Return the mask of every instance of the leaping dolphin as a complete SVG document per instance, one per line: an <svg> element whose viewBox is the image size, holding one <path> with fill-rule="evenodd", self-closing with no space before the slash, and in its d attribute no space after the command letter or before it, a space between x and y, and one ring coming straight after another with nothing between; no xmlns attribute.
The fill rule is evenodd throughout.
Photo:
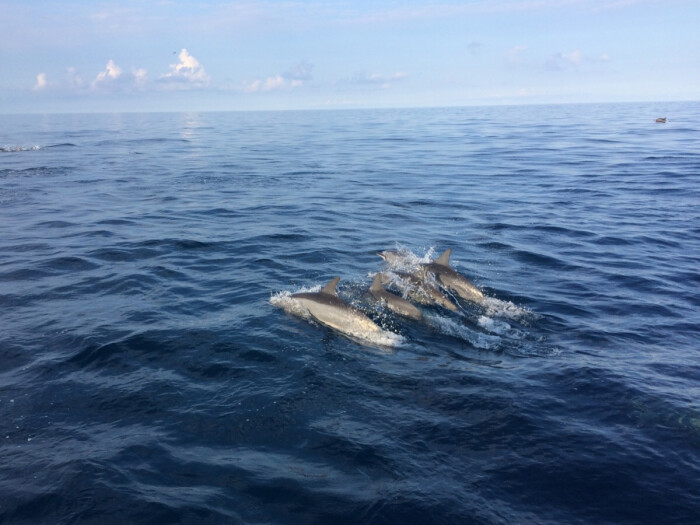
<svg viewBox="0 0 700 525"><path fill-rule="evenodd" d="M478 303L484 301L484 295L471 281L454 270L449 264L451 249L447 249L442 255L430 263L421 266L426 271L434 274L440 283L454 292L463 299Z"/></svg>
<svg viewBox="0 0 700 525"><path fill-rule="evenodd" d="M346 334L360 337L368 332L379 332L381 328L361 312L339 298L337 292L337 287L340 277L335 277L319 292L292 294L292 298L297 300L302 306L308 310L312 317L322 324Z"/></svg>
<svg viewBox="0 0 700 525"><path fill-rule="evenodd" d="M423 317L419 309L409 302L402 298L394 294L387 291L382 287L380 274L379 273L375 275L374 280L369 290L371 295L377 300L384 301L389 309L400 315L416 320L420 321Z"/></svg>

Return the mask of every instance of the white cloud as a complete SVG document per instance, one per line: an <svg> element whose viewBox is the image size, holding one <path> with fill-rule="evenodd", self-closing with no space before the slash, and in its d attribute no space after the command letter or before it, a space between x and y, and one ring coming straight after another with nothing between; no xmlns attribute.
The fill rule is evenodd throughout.
<svg viewBox="0 0 700 525"><path fill-rule="evenodd" d="M134 80L134 84L137 89L141 90L145 89L147 82L147 70L143 68L132 68L132 73Z"/></svg>
<svg viewBox="0 0 700 525"><path fill-rule="evenodd" d="M39 73L36 78L36 83L33 89L36 91L39 91L45 89L47 85L47 78L45 73Z"/></svg>
<svg viewBox="0 0 700 525"><path fill-rule="evenodd" d="M243 91L251 93L254 92L260 91L260 90L262 83L260 80L256 80L249 83L246 83L242 88Z"/></svg>
<svg viewBox="0 0 700 525"><path fill-rule="evenodd" d="M287 79L294 81L298 81L305 82L311 80L312 76L311 73L313 69L313 64L306 61L301 61L293 66L286 72L282 76Z"/></svg>
<svg viewBox="0 0 700 525"><path fill-rule="evenodd" d="M285 86L285 79L281 75L277 75L272 77L268 77L265 81L263 85L263 90L268 91L281 88Z"/></svg>
<svg viewBox="0 0 700 525"><path fill-rule="evenodd" d="M510 49L507 53L507 58L510 63L516 63L520 62L522 53L527 50L527 46L523 45L517 45Z"/></svg>
<svg viewBox="0 0 700 525"><path fill-rule="evenodd" d="M208 85L210 81L209 75L205 72L204 68L195 57L192 56L184 47L179 54L179 63L170 65L170 72L161 75L160 80L167 82L172 86L193 87L202 87Z"/></svg>
<svg viewBox="0 0 700 525"><path fill-rule="evenodd" d="M105 92L138 90L143 92L148 86L148 71L143 68L132 68L130 73L125 73L111 58L107 63L104 71L98 73L94 79L89 83L80 75L75 67L67 67L65 76L60 80L49 83L45 73L37 74L36 83L33 87L34 92L49 89L83 94Z"/></svg>
<svg viewBox="0 0 700 525"><path fill-rule="evenodd" d="M563 59L568 62L575 66L579 65L581 61L581 54L580 50L575 50L570 53L563 53L562 56Z"/></svg>
<svg viewBox="0 0 700 525"><path fill-rule="evenodd" d="M546 68L559 71L569 69L574 69L581 65L583 57L580 50L575 50L569 53L556 53L549 58L546 63Z"/></svg>
<svg viewBox="0 0 700 525"><path fill-rule="evenodd" d="M76 91L83 89L85 82L81 76L77 72L76 67L68 67L67 70L67 84L69 89Z"/></svg>
<svg viewBox="0 0 700 525"><path fill-rule="evenodd" d="M378 86L384 89L390 88L394 82L405 79L408 75L404 72L398 72L389 75L385 75L374 73L369 74L365 72L355 74L350 80L350 83L359 84L365 84Z"/></svg>
<svg viewBox="0 0 700 525"><path fill-rule="evenodd" d="M114 62L111 58L107 63L105 71L100 72L91 84L91 89L97 89L101 85L115 80L119 78L122 74L122 69L114 63Z"/></svg>
<svg viewBox="0 0 700 525"><path fill-rule="evenodd" d="M262 91L285 90L290 90L302 87L308 84L312 77L311 73L314 66L306 61L303 61L296 64L284 73L271 76L264 79L258 79L245 84L242 89L249 93Z"/></svg>

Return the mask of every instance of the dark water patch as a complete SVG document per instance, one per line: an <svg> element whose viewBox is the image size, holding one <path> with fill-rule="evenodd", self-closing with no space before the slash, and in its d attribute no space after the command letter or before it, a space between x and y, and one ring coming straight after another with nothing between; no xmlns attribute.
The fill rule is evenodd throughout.
<svg viewBox="0 0 700 525"><path fill-rule="evenodd" d="M164 252L195 251L201 250L204 251L210 250L216 247L215 243L182 238L172 238L168 239L152 239L142 242L141 245L148 248L157 248Z"/></svg>
<svg viewBox="0 0 700 525"><path fill-rule="evenodd" d="M171 144L187 144L191 142L190 140L182 138L158 137L147 137L145 138L139 138L135 139L129 138L121 138L101 140L94 143L95 146L102 147L106 147L124 145L136 146L141 145L148 146L148 145Z"/></svg>
<svg viewBox="0 0 700 525"><path fill-rule="evenodd" d="M38 267L40 267L55 273L82 272L92 270L100 266L82 257L74 256L60 256L41 261Z"/></svg>
<svg viewBox="0 0 700 525"><path fill-rule="evenodd" d="M65 175L72 172L73 168L60 166L40 166L21 169L0 169L0 179L14 179L28 177L56 177Z"/></svg>
<svg viewBox="0 0 700 525"><path fill-rule="evenodd" d="M22 268L6 272L0 272L0 280L12 282L19 281L32 281L41 279L53 274L51 272L34 268Z"/></svg>
<svg viewBox="0 0 700 525"><path fill-rule="evenodd" d="M146 296L151 294L154 288L160 284L159 280L147 274L141 273L133 273L105 279L102 279L98 282L91 285L93 292L103 296L126 295Z"/></svg>
<svg viewBox="0 0 700 525"><path fill-rule="evenodd" d="M52 245L44 242L23 242L19 244L7 244L3 243L2 248L4 253L39 253L53 250Z"/></svg>
<svg viewBox="0 0 700 525"><path fill-rule="evenodd" d="M574 264L568 263L565 260L545 254L521 249L514 249L511 254L522 262L529 265L536 266L544 270L570 271L572 272L578 269Z"/></svg>
<svg viewBox="0 0 700 525"><path fill-rule="evenodd" d="M91 229L93 230L77 232L71 235L71 237L75 237L88 239L93 238L101 238L105 239L112 238L116 235L113 231L109 230L99 229Z"/></svg>
<svg viewBox="0 0 700 525"><path fill-rule="evenodd" d="M43 221L45 222L38 223L34 226L38 229L47 228L75 228L78 224L73 222L63 221Z"/></svg>
<svg viewBox="0 0 700 525"><path fill-rule="evenodd" d="M163 360L168 361L181 358L177 354L178 350L185 349L189 352L206 341L206 334L194 332L180 334L176 332L151 331L130 335L121 340L102 344L93 344L89 343L75 353L65 362L72 368L84 371L92 371L101 374L118 375L126 371L134 371L157 364Z"/></svg>
<svg viewBox="0 0 700 525"><path fill-rule="evenodd" d="M231 219L235 218L244 217L239 211L233 209L223 208L215 208L213 209L204 209L194 213L197 215L216 217Z"/></svg>
<svg viewBox="0 0 700 525"><path fill-rule="evenodd" d="M131 226L137 224L137 222L133 220L127 219L118 219L111 218L107 219L102 219L95 224L102 225L125 226Z"/></svg>
<svg viewBox="0 0 700 525"><path fill-rule="evenodd" d="M602 246L631 246L635 244L635 240L623 238L616 236L605 235L595 239L595 243Z"/></svg>
<svg viewBox="0 0 700 525"><path fill-rule="evenodd" d="M3 345L0 355L0 403L5 403L4 407L9 403L13 403L12 398L7 396L6 385L14 383L13 375L16 369L23 368L33 361L32 357L21 344L8 343ZM1 440L4 436L0 436Z"/></svg>
<svg viewBox="0 0 700 525"><path fill-rule="evenodd" d="M143 247L139 244L122 244L120 247L104 248L92 251L87 254L91 258L107 262L123 262L127 261L131 262L153 258L161 255L161 251Z"/></svg>

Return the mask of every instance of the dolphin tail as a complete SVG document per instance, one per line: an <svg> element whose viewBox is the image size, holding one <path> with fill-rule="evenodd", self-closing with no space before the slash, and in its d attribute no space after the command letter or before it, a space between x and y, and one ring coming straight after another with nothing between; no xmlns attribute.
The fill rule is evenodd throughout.
<svg viewBox="0 0 700 525"><path fill-rule="evenodd" d="M337 296L337 285L339 281L340 277L335 277L335 278L331 280L328 284L325 285L321 291L321 293L325 293L330 295Z"/></svg>

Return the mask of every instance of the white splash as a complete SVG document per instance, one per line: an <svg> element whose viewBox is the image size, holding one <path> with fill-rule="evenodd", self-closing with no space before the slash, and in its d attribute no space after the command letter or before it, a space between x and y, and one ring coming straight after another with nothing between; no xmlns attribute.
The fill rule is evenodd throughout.
<svg viewBox="0 0 700 525"><path fill-rule="evenodd" d="M483 315L479 317L478 322L479 326L485 330L491 333L502 335L506 334L512 331L512 327L506 322L494 319L487 316Z"/></svg>
<svg viewBox="0 0 700 525"><path fill-rule="evenodd" d="M5 146L0 146L0 152L15 152L32 151L36 151L41 149L41 147L37 145L29 146L23 146L7 145Z"/></svg>
<svg viewBox="0 0 700 525"><path fill-rule="evenodd" d="M444 334L465 340L475 347L480 349L491 350L497 349L500 345L502 340L500 336L481 333L470 329L470 328L454 319L436 314L432 313L424 313L424 319L428 325Z"/></svg>
<svg viewBox="0 0 700 525"><path fill-rule="evenodd" d="M395 256L391 260L385 261L388 270L392 272L399 272L412 273L419 269L420 265L430 263L435 257L434 248L430 247L422 257L413 252L409 249L401 245L397 245L395 250L389 250L394 252Z"/></svg>
<svg viewBox="0 0 700 525"><path fill-rule="evenodd" d="M485 310L485 315L488 317L498 317L510 319L516 321L522 320L528 318L537 318L537 314L526 308L520 307L509 301L505 301L490 297L485 297L481 304Z"/></svg>

